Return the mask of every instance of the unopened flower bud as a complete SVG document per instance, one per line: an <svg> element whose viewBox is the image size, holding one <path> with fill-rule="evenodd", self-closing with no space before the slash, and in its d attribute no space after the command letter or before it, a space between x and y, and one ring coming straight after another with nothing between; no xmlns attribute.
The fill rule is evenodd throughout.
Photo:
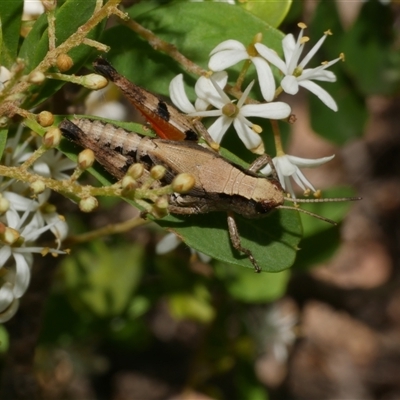
<svg viewBox="0 0 400 400"><path fill-rule="evenodd" d="M4 212L8 211L9 207L10 204L8 199L7 199L2 196L0 198L0 215L6 213Z"/></svg>
<svg viewBox="0 0 400 400"><path fill-rule="evenodd" d="M7 228L5 224L4 226L4 224L0 222L0 238L2 234L3 236Z"/></svg>
<svg viewBox="0 0 400 400"><path fill-rule="evenodd" d="M162 179L164 176L166 172L166 168L160 165L155 165L157 166L152 167L150 171L150 174L153 179L158 180Z"/></svg>
<svg viewBox="0 0 400 400"><path fill-rule="evenodd" d="M29 74L28 79L29 82L35 84L39 84L43 83L45 79L45 75L42 72L38 71L34 71Z"/></svg>
<svg viewBox="0 0 400 400"><path fill-rule="evenodd" d="M8 227L6 227L4 232L2 236L2 239L5 244L10 245L14 244L20 237L20 233L16 230L12 228Z"/></svg>
<svg viewBox="0 0 400 400"><path fill-rule="evenodd" d="M55 9L57 5L57 1L55 0L41 0L41 1L43 5L47 11L51 11L55 10Z"/></svg>
<svg viewBox="0 0 400 400"><path fill-rule="evenodd" d="M143 164L137 163L136 163L132 165L128 168L127 175L128 175L134 179L139 179L143 174L145 169L144 168Z"/></svg>
<svg viewBox="0 0 400 400"><path fill-rule="evenodd" d="M54 122L54 117L52 113L48 111L41 111L37 116L37 121L40 125L44 127L51 126Z"/></svg>
<svg viewBox="0 0 400 400"><path fill-rule="evenodd" d="M56 61L56 65L60 72L65 72L69 70L74 64L72 59L69 55L65 54L61 54L57 57Z"/></svg>
<svg viewBox="0 0 400 400"><path fill-rule="evenodd" d="M9 118L5 116L1 116L0 119L0 128L4 128L7 127L9 120ZM0 93L1 91L1 86L0 88Z"/></svg>
<svg viewBox="0 0 400 400"><path fill-rule="evenodd" d="M55 10L57 4L57 0L41 0L41 1L43 5L46 10L47 11L51 11Z"/></svg>
<svg viewBox="0 0 400 400"><path fill-rule="evenodd" d="M86 212L91 212L95 209L96 209L98 205L98 201L95 197L91 196L84 198L79 202L79 207L81 211Z"/></svg>
<svg viewBox="0 0 400 400"><path fill-rule="evenodd" d="M126 175L125 175L122 180L121 183L122 189L125 191L131 191L137 188L138 186L137 182L132 176Z"/></svg>
<svg viewBox="0 0 400 400"><path fill-rule="evenodd" d="M36 195L42 193L43 193L46 188L45 184L42 179L37 179L37 180L31 183L30 186L31 191Z"/></svg>
<svg viewBox="0 0 400 400"><path fill-rule="evenodd" d="M195 184L196 183L195 178L192 174L186 173L181 173L174 178L171 185L174 192L183 193L185 193L191 190Z"/></svg>
<svg viewBox="0 0 400 400"><path fill-rule="evenodd" d="M82 77L82 85L87 88L95 90L98 90L103 88L107 86L108 82L106 78L100 75L92 73L93 74L89 74Z"/></svg>
<svg viewBox="0 0 400 400"><path fill-rule="evenodd" d="M60 129L56 127L53 127L48 130L43 137L42 142L45 147L50 148L58 146L61 140L62 135Z"/></svg>
<svg viewBox="0 0 400 400"><path fill-rule="evenodd" d="M84 149L86 150L81 151L78 156L78 164L81 169L85 169L90 168L93 164L95 160L94 152L93 151L89 149Z"/></svg>
<svg viewBox="0 0 400 400"><path fill-rule="evenodd" d="M154 204L156 208L160 210L163 209L167 209L169 205L168 198L165 196L161 196L163 197L159 197Z"/></svg>

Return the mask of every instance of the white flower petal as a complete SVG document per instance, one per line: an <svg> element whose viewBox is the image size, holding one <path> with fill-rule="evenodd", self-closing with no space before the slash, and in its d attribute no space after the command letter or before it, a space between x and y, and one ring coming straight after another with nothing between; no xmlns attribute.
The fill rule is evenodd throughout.
<svg viewBox="0 0 400 400"><path fill-rule="evenodd" d="M191 248L190 249L192 252L193 253L197 254L200 259L202 262L207 264L208 263L212 260L212 257L201 252L195 250Z"/></svg>
<svg viewBox="0 0 400 400"><path fill-rule="evenodd" d="M310 188L314 193L316 191L314 187L304 175L298 167L296 172L292 177L299 187L300 187L304 190L306 190L306 187Z"/></svg>
<svg viewBox="0 0 400 400"><path fill-rule="evenodd" d="M269 62L275 66L284 73L286 74L287 70L285 62L281 59L275 51L260 43L257 43L254 45L259 54Z"/></svg>
<svg viewBox="0 0 400 400"><path fill-rule="evenodd" d="M282 47L284 54L285 59L287 64L290 60L293 54L296 49L296 41L293 35L292 34L288 34L283 38L282 43Z"/></svg>
<svg viewBox="0 0 400 400"><path fill-rule="evenodd" d="M255 133L242 118L239 117L234 120L233 124L236 131L239 137L246 147L250 150L255 149L260 146L262 140L259 134Z"/></svg>
<svg viewBox="0 0 400 400"><path fill-rule="evenodd" d="M253 104L247 104L242 107L240 111L240 114L246 117L252 116L257 117L280 120L279 119L287 118L290 114L291 110L290 106L283 102L271 102L273 103Z"/></svg>
<svg viewBox="0 0 400 400"><path fill-rule="evenodd" d="M182 243L181 239L179 239L177 235L173 233L169 233L163 237L157 244L155 248L156 255L157 254L165 254L173 250L181 243Z"/></svg>
<svg viewBox="0 0 400 400"><path fill-rule="evenodd" d="M204 101L206 101L211 104L216 108L222 108L227 102L231 101L225 93L221 94L222 89L225 87L228 79L228 74L224 71L219 71L212 75L212 79L204 77L200 77L196 83L195 88L196 95ZM216 86L221 89L221 91L217 90Z"/></svg>
<svg viewBox="0 0 400 400"><path fill-rule="evenodd" d="M0 66L0 84L1 84L7 81L11 78L11 73L6 67L2 66ZM1 90L1 85L0 88Z"/></svg>
<svg viewBox="0 0 400 400"><path fill-rule="evenodd" d="M60 218L60 215L55 212L51 213L48 213L43 215L44 219L48 225L52 225L50 229L51 232L53 233L57 240L59 242L63 241L67 236L68 232L68 225L64 220Z"/></svg>
<svg viewBox="0 0 400 400"><path fill-rule="evenodd" d="M195 102L195 109L199 111L203 111L207 110L207 109L210 104L210 103L205 100L198 98L197 98Z"/></svg>
<svg viewBox="0 0 400 400"><path fill-rule="evenodd" d="M15 285L13 289L14 294L16 298L20 298L25 292L29 284L30 278L30 268L23 254L14 253L13 255L16 262L16 278Z"/></svg>
<svg viewBox="0 0 400 400"><path fill-rule="evenodd" d="M303 70L302 75L297 78L299 81L309 79L323 81L332 82L336 82L336 75L331 71L319 68L315 68L313 69L307 69Z"/></svg>
<svg viewBox="0 0 400 400"><path fill-rule="evenodd" d="M338 111L338 107L335 101L329 93L321 87L313 82L309 80L299 81L299 85L305 88L314 94L328 107L334 111Z"/></svg>
<svg viewBox="0 0 400 400"><path fill-rule="evenodd" d="M335 157L335 155L324 157L317 159L307 159L294 156L290 155L286 155L287 158L294 164L298 166L303 168L306 167L310 168L319 166L331 160Z"/></svg>
<svg viewBox="0 0 400 400"><path fill-rule="evenodd" d="M215 110L213 110L199 111L187 114L190 116L211 117L215 117L218 116L218 117L222 115L222 111L219 109Z"/></svg>
<svg viewBox="0 0 400 400"><path fill-rule="evenodd" d="M271 69L268 63L263 59L259 57L252 57L252 61L256 69L260 87L263 97L267 101L271 101L274 99L275 89L276 89L275 82Z"/></svg>
<svg viewBox="0 0 400 400"><path fill-rule="evenodd" d="M304 68L308 63L310 60L316 53L322 45L325 40L327 36L325 33L319 40L312 48L307 54L304 58L299 64L300 69L301 68Z"/></svg>
<svg viewBox="0 0 400 400"><path fill-rule="evenodd" d="M2 193L4 197L8 200L9 200L10 204L14 210L19 211L25 211L31 205L32 201L33 200L13 192L7 191L6 191Z"/></svg>
<svg viewBox="0 0 400 400"><path fill-rule="evenodd" d="M243 105L247 98L254 84L254 79L247 87L243 93L242 94L239 100L238 99L237 107L240 109Z"/></svg>
<svg viewBox="0 0 400 400"><path fill-rule="evenodd" d="M24 2L23 13L27 15L28 16L36 16L42 14L45 10L43 5L41 1L39 0L24 0Z"/></svg>
<svg viewBox="0 0 400 400"><path fill-rule="evenodd" d="M294 174L297 170L297 168L295 164L291 162L287 155L283 155L285 156L279 156L274 158L273 161L275 166L277 170L281 171L283 176L290 176Z"/></svg>
<svg viewBox="0 0 400 400"><path fill-rule="evenodd" d="M12 252L10 246L2 246L4 247L0 248L0 268L2 268L8 260Z"/></svg>
<svg viewBox="0 0 400 400"><path fill-rule="evenodd" d="M12 283L8 282L6 282L1 286L0 291L0 313L4 312L11 304L14 300L13 287Z"/></svg>
<svg viewBox="0 0 400 400"><path fill-rule="evenodd" d="M51 177L51 172L50 168L47 163L43 162L42 160L38 160L33 166L33 168L34 172L44 177Z"/></svg>
<svg viewBox="0 0 400 400"><path fill-rule="evenodd" d="M18 299L14 299L14 300L11 304L5 311L0 314L0 323L4 323L11 319L16 313L19 307L19 301Z"/></svg>
<svg viewBox="0 0 400 400"><path fill-rule="evenodd" d="M246 51L246 47L240 42L236 40L231 39L222 42L219 44L210 52L210 56L218 52L226 50L245 51Z"/></svg>
<svg viewBox="0 0 400 400"><path fill-rule="evenodd" d="M283 90L287 93L292 95L297 94L297 93L299 89L299 84L296 78L292 75L286 75L282 80L280 84Z"/></svg>
<svg viewBox="0 0 400 400"><path fill-rule="evenodd" d="M225 50L216 53L212 55L209 61L208 66L212 71L221 71L226 69L236 64L241 61L250 58L246 50L239 51L237 50Z"/></svg>
<svg viewBox="0 0 400 400"><path fill-rule="evenodd" d="M209 133L213 140L217 143L221 143L221 141L224 135L232 123L232 118L229 118L225 116L221 116L207 129Z"/></svg>
<svg viewBox="0 0 400 400"><path fill-rule="evenodd" d="M189 100L186 94L184 87L183 78L183 74L179 74L171 80L169 87L169 91L171 100L177 108L186 113L190 113L196 111L194 107Z"/></svg>

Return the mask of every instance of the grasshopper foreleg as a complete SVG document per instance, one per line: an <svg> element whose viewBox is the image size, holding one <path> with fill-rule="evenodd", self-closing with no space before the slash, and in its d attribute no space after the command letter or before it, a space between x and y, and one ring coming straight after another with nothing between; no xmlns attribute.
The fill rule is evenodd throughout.
<svg viewBox="0 0 400 400"><path fill-rule="evenodd" d="M261 268L260 268L250 250L242 246L239 233L236 222L234 218L234 214L232 212L228 212L227 223L228 221L228 229L231 241L232 244L235 249L247 255L254 267L256 273L257 273L261 272Z"/></svg>
<svg viewBox="0 0 400 400"><path fill-rule="evenodd" d="M249 166L248 170L252 172L257 172L262 168L268 164L270 165L272 172L272 176L275 180L279 181L275 166L272 160L271 156L266 153L259 157Z"/></svg>

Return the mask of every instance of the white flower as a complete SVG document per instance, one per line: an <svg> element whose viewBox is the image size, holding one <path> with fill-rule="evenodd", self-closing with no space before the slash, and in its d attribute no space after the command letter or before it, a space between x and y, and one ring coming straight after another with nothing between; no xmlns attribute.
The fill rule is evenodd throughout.
<svg viewBox="0 0 400 400"><path fill-rule="evenodd" d="M34 163L33 168L34 172L42 176L47 177L51 177L54 179L59 181L68 179L69 177L64 171L72 169L76 167L76 163L63 156L63 155L60 151L53 149L47 151Z"/></svg>
<svg viewBox="0 0 400 400"><path fill-rule="evenodd" d="M282 363L286 362L288 357L288 347L292 345L296 338L294 328L298 321L297 316L293 313L284 313L279 303L275 303L270 308L265 315L263 323L264 323L264 327L263 331L264 335L263 339L270 348L276 360Z"/></svg>
<svg viewBox="0 0 400 400"><path fill-rule="evenodd" d="M281 82L282 89L287 93L293 95L297 93L300 85L314 94L327 106L336 112L338 108L332 96L313 81L314 80L332 82L336 81L336 77L334 73L326 69L344 57L343 55L334 60L327 62L316 68L308 69L304 69L307 64L319 49L325 40L330 31L325 32L323 36L300 62L299 61L301 55L305 44L310 38L303 36L303 31L306 26L303 24L298 24L302 28L296 42L292 34L286 35L282 42L285 61L279 58L275 51L260 43L254 45L258 52L267 60L278 68L285 76Z"/></svg>
<svg viewBox="0 0 400 400"><path fill-rule="evenodd" d="M244 104L253 85L253 82L248 86L236 104L234 104L220 86L215 83L211 76L211 82L213 82L213 90L208 86L204 86L196 88L198 96L207 99L217 110L199 111L189 113L190 116L213 117L219 117L207 130L215 142L220 143L224 135L230 126L233 125L238 135L247 148L256 153L263 152L263 147L262 140L260 136L261 128L257 125L255 125L246 118L251 116L272 119L282 119L287 117L291 114L291 109L286 103L278 102L259 104Z"/></svg>
<svg viewBox="0 0 400 400"><path fill-rule="evenodd" d="M175 233L169 233L160 240L156 246L155 252L160 255L165 254L173 250L183 242ZM203 253L197 251L189 247L192 254L198 256L202 262L207 263L211 260L211 257Z"/></svg>
<svg viewBox="0 0 400 400"><path fill-rule="evenodd" d="M312 160L284 154L273 158L273 162L280 182L284 190L290 193L293 198L296 198L290 179L291 178L305 191L309 188L315 193L316 191L314 187L302 173L299 167L315 167L323 164L333 159L334 155ZM272 172L270 165L268 165L259 171L266 175L270 175Z"/></svg>
<svg viewBox="0 0 400 400"><path fill-rule="evenodd" d="M105 88L98 90L91 91L89 95L86 97L85 104L86 109L85 114L111 119L118 120L125 120L128 115L126 107L119 101L120 93L113 84L108 84Z"/></svg>
<svg viewBox="0 0 400 400"><path fill-rule="evenodd" d="M23 13L24 14L23 18L24 20L29 19L32 17L35 17L43 13L44 13L45 10L41 0L24 0L24 4Z"/></svg>
<svg viewBox="0 0 400 400"><path fill-rule="evenodd" d="M9 70L3 66L0 66L0 92L2 91L4 87L4 83L5 83L11 78L11 74Z"/></svg>
<svg viewBox="0 0 400 400"><path fill-rule="evenodd" d="M215 90L214 85L211 81L210 77L201 76L197 81L195 85L195 91L197 96L194 107L186 95L183 80L183 74L179 74L171 80L169 87L171 101L182 111L188 114L198 111L205 111L211 103L209 100L214 96L219 96L218 92ZM228 78L228 74L224 71L213 73L212 79L219 87L224 88L226 85Z"/></svg>
<svg viewBox="0 0 400 400"><path fill-rule="evenodd" d="M215 47L210 53L209 68L214 71L221 71L243 60L251 60L256 69L262 95L266 101L271 101L274 99L275 91L275 81L270 67L267 61L258 54L254 44L250 45L247 49L241 42L234 40L226 40Z"/></svg>
<svg viewBox="0 0 400 400"><path fill-rule="evenodd" d="M13 284L13 293L16 298L20 298L25 292L29 284L30 278L30 271L33 260L32 253L44 253L47 251L58 254L64 254L65 252L55 249L49 249L34 245L35 241L39 238L42 233L53 228L56 224L55 222L43 226L42 221L32 213L37 204L34 200L30 200L30 204L26 208L21 216L16 209L22 205L22 202L18 205L12 207L6 212L5 217L7 225L1 238L2 246L0 249L0 269L10 262L8 262L10 258L14 259L15 278ZM4 197L13 198L19 195L11 196L4 193Z"/></svg>
<svg viewBox="0 0 400 400"><path fill-rule="evenodd" d="M5 281L0 288L0 323L3 323L9 320L14 316L18 309L19 305L19 299L16 298L13 291L13 285L11 282ZM4 276L3 278L5 280L7 279Z"/></svg>

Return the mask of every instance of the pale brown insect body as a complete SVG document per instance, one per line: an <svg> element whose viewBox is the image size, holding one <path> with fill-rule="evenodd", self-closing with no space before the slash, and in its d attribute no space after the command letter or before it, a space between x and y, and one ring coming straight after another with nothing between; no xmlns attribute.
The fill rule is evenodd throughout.
<svg viewBox="0 0 400 400"><path fill-rule="evenodd" d="M142 163L149 169L155 165L161 165L168 169L164 181L170 183L176 175L182 172L190 173L195 177L196 183L193 189L185 195L176 195L171 201L171 212L182 214L205 213L213 211L232 211L248 218L257 218L284 203L284 196L280 184L276 181L258 176L250 170L246 170L228 161L215 152L206 148L195 142L174 141L145 137L97 120L82 119L64 120L59 126L65 137L85 148L89 148L95 152L96 158L103 167L119 180L124 176L130 165L136 162Z"/></svg>
<svg viewBox="0 0 400 400"><path fill-rule="evenodd" d="M240 214L247 218L258 218L264 216L271 210L276 208L284 203L284 194L279 182L258 176L254 171L258 170L264 163L257 161L247 170L228 161L214 151L210 150L195 142L181 141L174 141L145 137L97 120L81 119L76 119L72 121L64 120L59 126L64 136L82 147L93 150L97 160L111 174L119 180L124 176L130 165L136 162L143 163L149 169L155 165L162 165L168 171L163 179L164 183L170 183L177 174L184 172L192 174L197 182L191 191L186 194L175 194L170 197L169 212L177 214L198 214L216 211L223 211L228 212L228 225L233 246L248 255L257 271L261 271L250 251L241 246L240 239L234 219L234 214Z"/></svg>

